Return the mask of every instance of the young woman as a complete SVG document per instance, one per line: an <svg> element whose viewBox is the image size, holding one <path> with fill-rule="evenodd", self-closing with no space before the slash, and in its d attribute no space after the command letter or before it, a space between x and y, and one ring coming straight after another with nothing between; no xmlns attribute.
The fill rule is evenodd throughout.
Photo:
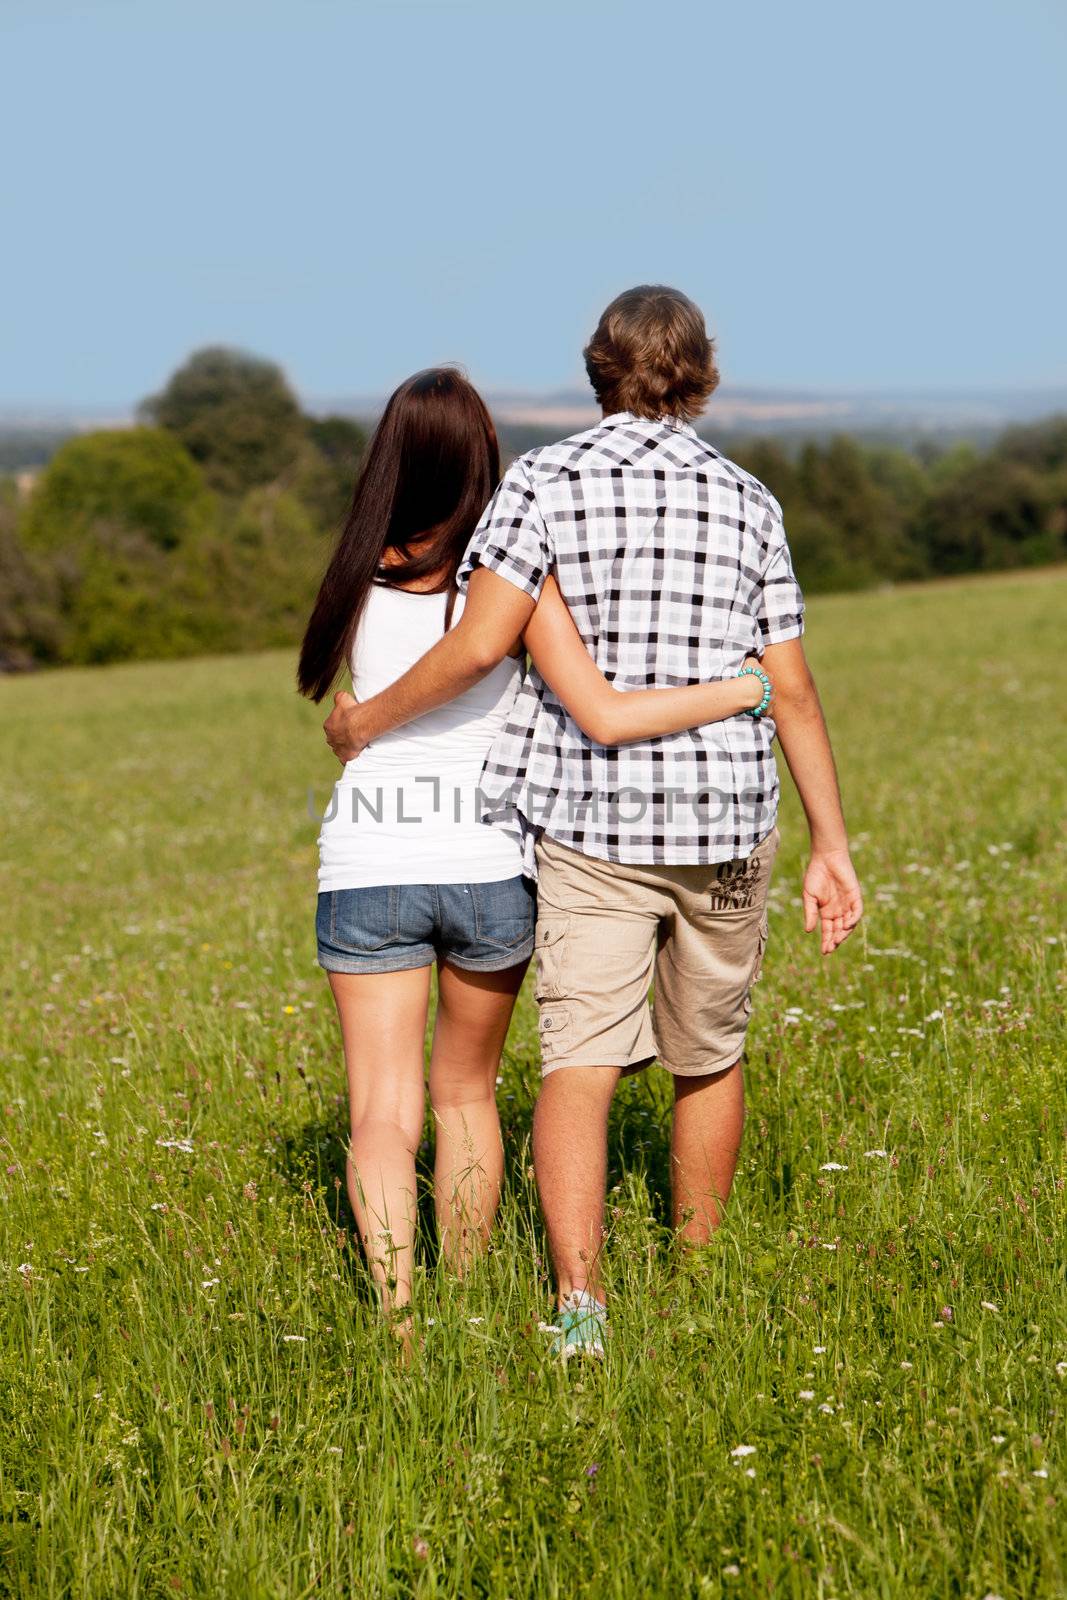
<svg viewBox="0 0 1067 1600"><path fill-rule="evenodd" d="M499 1199L503 1159L494 1087L513 1007L534 944L534 887L522 874L518 845L504 829L478 821L477 790L483 763L517 696L524 645L542 676L594 743L615 744L675 731L754 709L764 690L756 675L689 687L620 693L608 683L587 653L557 588L550 582L516 651L464 695L376 742L342 771L319 838L318 956L329 977L340 1020L350 1097L349 1195L370 1269L387 1312L397 1312L402 1332L411 1298L416 1207L415 1155L424 1123L424 1053L433 965L438 969L438 1000L430 1054L429 1093L436 1126L435 1207L445 1259L460 1273L487 1238ZM413 376L394 392L369 445L345 525L323 581L302 645L297 681L301 692L319 703L349 666L356 696L369 697L399 677L457 620L464 602L454 586L458 564L499 479L499 451L492 421L479 395L457 370L439 367Z"/></svg>

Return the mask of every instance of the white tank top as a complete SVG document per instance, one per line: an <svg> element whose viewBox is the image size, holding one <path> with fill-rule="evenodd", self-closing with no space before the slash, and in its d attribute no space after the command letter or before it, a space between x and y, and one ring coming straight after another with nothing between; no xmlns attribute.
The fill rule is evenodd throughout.
<svg viewBox="0 0 1067 1600"><path fill-rule="evenodd" d="M319 891L391 884L489 882L520 875L523 865L517 843L501 829L478 821L477 792L484 761L515 700L521 677L520 661L508 657L463 695L373 742L341 772L320 831ZM447 594L432 595L375 585L370 592L355 638L351 662L354 693L365 700L392 684L444 635ZM457 595L452 620L458 621L465 600Z"/></svg>

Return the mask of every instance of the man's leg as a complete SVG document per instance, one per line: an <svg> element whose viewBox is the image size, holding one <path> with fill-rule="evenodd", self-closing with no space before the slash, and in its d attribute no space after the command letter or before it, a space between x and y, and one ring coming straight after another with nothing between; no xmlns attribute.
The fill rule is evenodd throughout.
<svg viewBox="0 0 1067 1600"><path fill-rule="evenodd" d="M759 976L767 933L766 904L778 839L775 828L748 858L704 868L681 867L675 881L675 910L656 962L656 1032L660 1058L675 1076L675 1109L672 1149L673 1218L683 1240L696 1244L705 1242L718 1225L734 1179L744 1123L742 1058L751 1010L750 989Z"/></svg>
<svg viewBox="0 0 1067 1600"><path fill-rule="evenodd" d="M743 1073L740 1060L725 1071L706 1076L674 1078L675 1103L671 1151L673 1223L684 1241L694 1244L704 1244L721 1221L722 1207L730 1192L738 1160L744 1121Z"/></svg>
<svg viewBox="0 0 1067 1600"><path fill-rule="evenodd" d="M608 1115L613 1094L621 1076L620 1067L561 1067L545 1077L535 1110L533 1140L535 1168L560 1302L574 1290L585 1290L602 1302L600 1271L606 1181Z"/></svg>
<svg viewBox="0 0 1067 1600"><path fill-rule="evenodd" d="M539 887L536 941L537 985L543 1080L534 1119L535 1166L561 1308L580 1294L604 1305L600 1279L607 1158L607 1123L612 1098L621 1075L655 1058L655 1044L648 1007L662 898L658 885L642 882L640 870L584 856L545 837L538 844Z"/></svg>

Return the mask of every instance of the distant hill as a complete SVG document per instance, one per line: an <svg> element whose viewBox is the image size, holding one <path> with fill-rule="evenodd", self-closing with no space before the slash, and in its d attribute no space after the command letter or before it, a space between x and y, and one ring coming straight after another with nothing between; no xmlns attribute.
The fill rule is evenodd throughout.
<svg viewBox="0 0 1067 1600"><path fill-rule="evenodd" d="M923 440L945 443L963 439L985 444L1008 426L1067 411L1067 386L1020 390L866 391L809 391L722 384L696 426L708 438L773 436L785 440L824 440L834 434L849 434L861 439L910 444ZM591 425L600 415L589 389L569 388L545 394L487 390L486 397L506 444L519 451ZM308 402L310 411L332 411L368 419L380 412L383 398L368 396Z"/></svg>
<svg viewBox="0 0 1067 1600"><path fill-rule="evenodd" d="M816 391L723 384L713 397L705 416L698 423L699 432L714 440L775 436L787 443L807 439L823 441L835 434L849 434L861 440L913 445L921 441L947 444L963 439L986 445L1007 426L1067 412L1067 386L1012 390ZM486 391L486 397L499 428L506 457L591 425L599 414L588 388L566 388L542 394L517 391ZM134 414L113 408L17 406L0 406L0 472L39 466L49 458L64 437L93 428L132 424ZM384 405L384 395L358 395L305 398L305 409L313 415L340 414L372 422Z"/></svg>

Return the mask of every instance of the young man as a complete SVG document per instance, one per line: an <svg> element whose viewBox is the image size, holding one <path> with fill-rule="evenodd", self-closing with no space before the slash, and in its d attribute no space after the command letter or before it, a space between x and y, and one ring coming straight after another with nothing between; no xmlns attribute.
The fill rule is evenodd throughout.
<svg viewBox="0 0 1067 1600"><path fill-rule="evenodd" d="M820 924L825 955L845 939L862 914L860 887L850 859L831 748L802 645L803 601L793 574L778 504L762 485L698 438L691 425L718 382L713 350L699 309L676 290L643 285L608 306L584 355L604 418L595 428L515 461L482 518L460 575L469 596L461 621L404 678L367 703L340 696L325 731L341 760L351 759L370 740L462 692L513 649L551 572L591 653L605 675L622 689L685 684L728 676L754 651L774 683L774 721L745 716L616 749L595 745L583 734L534 670L488 763L482 784L490 803L506 807L538 871L537 980L544 1080L535 1115L533 1155L561 1302L561 1352L601 1353L606 1312L600 1280L609 1106L620 1078L658 1057L675 1078L672 1160L674 1222L684 1239L699 1244L715 1228L734 1176L743 1123L741 1055L767 930L766 899L777 841L778 782L771 745L776 731L806 812L812 843L803 892L806 930ZM655 1016L650 1018L646 996L655 981Z"/></svg>

